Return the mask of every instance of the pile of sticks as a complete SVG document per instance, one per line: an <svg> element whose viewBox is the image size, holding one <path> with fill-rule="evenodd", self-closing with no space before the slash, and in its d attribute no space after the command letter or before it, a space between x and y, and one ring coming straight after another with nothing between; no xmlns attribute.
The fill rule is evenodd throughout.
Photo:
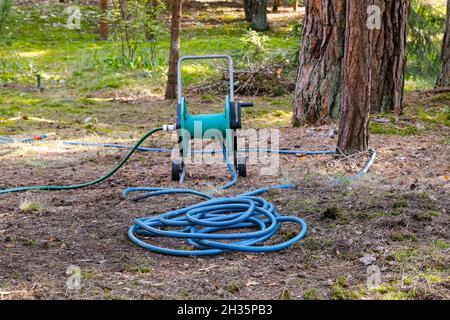
<svg viewBox="0 0 450 320"><path fill-rule="evenodd" d="M247 70L234 70L235 93L241 96L280 96L292 92L295 88L295 80L294 76L286 75L285 69L286 65L264 65ZM213 94L226 94L229 89L229 79L228 70L224 68L222 69L222 78L211 83L198 85L188 89L191 93L198 94L208 93Z"/></svg>

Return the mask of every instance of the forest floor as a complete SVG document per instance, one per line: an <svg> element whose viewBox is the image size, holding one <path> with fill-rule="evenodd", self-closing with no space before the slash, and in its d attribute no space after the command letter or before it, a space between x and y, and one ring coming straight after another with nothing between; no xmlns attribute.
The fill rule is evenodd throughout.
<svg viewBox="0 0 450 320"><path fill-rule="evenodd" d="M198 198L187 196L159 197L135 203L123 198L121 190L133 186L176 186L170 179L170 154L139 153L111 179L97 186L68 192L33 192L1 196L0 202L0 299L207 299L450 299L449 253L450 245L450 130L450 93L407 92L405 99L405 115L382 114L372 119L370 145L377 150L378 156L368 175L357 181L346 181L343 177L353 174L363 167L369 155L363 154L353 158L336 158L332 156L281 156L279 170L272 176L261 175L261 164L250 165L248 177L224 194L231 195L269 185L291 182L299 186L296 190L269 192L263 196L273 202L281 214L303 217L309 225L309 234L303 241L287 250L268 254L229 253L208 258L182 258L155 254L134 246L128 239L126 233L134 218L199 202ZM131 143L152 127L175 122L175 104L163 100L160 89L147 89L145 82L158 81L135 73L114 75L100 71L96 88L89 75L72 75L49 84L43 93L37 92L27 78L5 82L0 89L0 135L23 137L38 133L54 133L45 143L0 145L0 188L41 184L66 184L92 180L111 169L124 155L124 151L64 145L63 140ZM334 149L336 144L336 123L313 128L290 128L292 95L278 97L254 97L255 107L246 111L243 122L246 129L279 128L281 135L281 148L312 150ZM229 179L225 164L207 166L191 165L185 186L208 191L212 186L225 184ZM223 108L223 98L210 94L187 95L192 112L217 112ZM39 63L53 66L52 72L58 75L62 64L71 62L67 47L36 58ZM66 285L70 265L81 269L81 290L68 290ZM173 147L173 137L168 133L158 133L146 145L156 147ZM288 51L296 42L294 38L283 42L283 23L269 34L274 45L284 43ZM368 287L367 282L372 276L369 266L379 266L381 273L381 284L375 288ZM40 52L39 43L11 41L18 53L27 44L26 52ZM284 241L296 231L295 226L285 225L273 241ZM206 52L208 34L185 40L203 44ZM78 35L83 43L91 44L93 36L88 32ZM330 186L330 180L340 178L346 182L336 187ZM228 36L238 43L240 39L234 33ZM241 22L230 22L233 30ZM2 48L3 57L9 57L7 50ZM65 46L76 48L77 42Z"/></svg>

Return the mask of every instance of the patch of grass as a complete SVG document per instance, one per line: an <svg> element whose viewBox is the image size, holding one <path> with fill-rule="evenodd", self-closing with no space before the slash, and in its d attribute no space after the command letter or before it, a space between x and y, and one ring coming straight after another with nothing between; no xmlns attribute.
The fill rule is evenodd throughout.
<svg viewBox="0 0 450 320"><path fill-rule="evenodd" d="M81 274L82 280L88 281L93 280L96 278L96 274L95 271L91 270L82 270Z"/></svg>
<svg viewBox="0 0 450 320"><path fill-rule="evenodd" d="M352 182L352 181L348 175L344 172L342 171L338 171L332 176L334 176L333 183L334 183L341 186L347 186L351 184Z"/></svg>
<svg viewBox="0 0 450 320"><path fill-rule="evenodd" d="M414 299L417 295L415 291L416 290L412 290L407 292L397 291L399 290L395 291L390 291L385 294L380 298L383 300L407 300Z"/></svg>
<svg viewBox="0 0 450 320"><path fill-rule="evenodd" d="M435 242L435 245L437 249L442 250L446 250L450 248L450 244L449 244L445 241L441 239L437 239Z"/></svg>
<svg viewBox="0 0 450 320"><path fill-rule="evenodd" d="M397 200L395 203L394 201L393 208L397 209L400 208L404 208L408 207L408 202L404 199L400 199L402 200Z"/></svg>
<svg viewBox="0 0 450 320"><path fill-rule="evenodd" d="M403 263L410 262L420 254L414 249L406 248L408 249L401 249L394 252L394 256L395 260L399 263Z"/></svg>
<svg viewBox="0 0 450 320"><path fill-rule="evenodd" d="M191 293L186 289L182 288L184 289L182 289L179 291L179 295L184 298L188 298L191 297Z"/></svg>
<svg viewBox="0 0 450 320"><path fill-rule="evenodd" d="M445 281L445 279L440 275L432 273L423 273L419 275L421 276L419 277L426 279L429 283L434 284L441 283Z"/></svg>
<svg viewBox="0 0 450 320"><path fill-rule="evenodd" d="M404 277L406 278L403 278L402 283L404 286L408 286L407 287L412 285L413 284L413 280L409 277Z"/></svg>
<svg viewBox="0 0 450 320"><path fill-rule="evenodd" d="M19 206L20 211L23 213L40 212L44 210L45 206L40 202L39 201L26 199L21 202Z"/></svg>
<svg viewBox="0 0 450 320"><path fill-rule="evenodd" d="M336 282L332 289L331 295L331 299L336 300L354 300L359 299L361 298L361 294L359 290L352 290L347 288L348 286L347 279L345 276L341 275L337 277Z"/></svg>
<svg viewBox="0 0 450 320"><path fill-rule="evenodd" d="M429 192L425 191L423 191L420 195L420 197L425 203L430 201L431 200L431 196Z"/></svg>
<svg viewBox="0 0 450 320"><path fill-rule="evenodd" d="M393 241L399 241L397 242L405 241L418 242L418 240L416 236L414 234L410 233L396 232L397 233L393 233L390 235L390 239Z"/></svg>
<svg viewBox="0 0 450 320"><path fill-rule="evenodd" d="M125 269L126 271L135 272L141 274L146 274L151 273L153 265L153 261L151 258L147 258L142 262L127 266Z"/></svg>
<svg viewBox="0 0 450 320"><path fill-rule="evenodd" d="M423 134L424 130L420 129L416 126L412 125L406 125L402 127L397 127L396 125L387 123L383 124L374 122L370 122L370 133L373 134L383 135L402 136L402 137L419 135Z"/></svg>
<svg viewBox="0 0 450 320"><path fill-rule="evenodd" d="M107 300L129 300L128 298L121 295L115 294L113 294L109 292L104 294L104 299Z"/></svg>
<svg viewBox="0 0 450 320"><path fill-rule="evenodd" d="M279 299L282 300L291 300L291 296L290 292L286 289L283 289L281 293L280 294Z"/></svg>
<svg viewBox="0 0 450 320"><path fill-rule="evenodd" d="M450 136L445 136L442 140L442 144L445 145L450 145Z"/></svg>
<svg viewBox="0 0 450 320"><path fill-rule="evenodd" d="M238 281L232 281L226 286L226 290L231 293L238 293L240 291L241 287L241 283Z"/></svg>
<svg viewBox="0 0 450 320"><path fill-rule="evenodd" d="M417 118L423 122L426 123L437 125L441 125L449 127L450 125L450 114L448 106L444 108L443 108L441 112L430 113L425 111L423 108L418 110L417 114ZM446 101L450 100L450 98L449 97ZM434 96L432 99L435 98Z"/></svg>
<svg viewBox="0 0 450 320"><path fill-rule="evenodd" d="M334 286L331 295L331 299L334 300L357 300L361 299L361 295L359 291L355 290L351 290L337 286Z"/></svg>
<svg viewBox="0 0 450 320"><path fill-rule="evenodd" d="M319 300L319 298L318 294L314 288L310 288L312 289L306 290L303 294L303 298L306 300Z"/></svg>

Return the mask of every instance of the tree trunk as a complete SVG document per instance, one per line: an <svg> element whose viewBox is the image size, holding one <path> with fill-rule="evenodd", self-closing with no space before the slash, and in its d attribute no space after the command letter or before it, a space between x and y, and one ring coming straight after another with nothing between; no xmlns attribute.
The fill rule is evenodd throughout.
<svg viewBox="0 0 450 320"><path fill-rule="evenodd" d="M299 62L294 103L293 124L297 126L304 124L321 124L332 118L339 118L342 87L342 61L345 42L344 34L346 27L345 13L346 7L349 3L341 0L309 0L306 4L306 13ZM372 112L389 112L394 111L400 114L402 110L404 79L406 60L406 33L409 10L409 0L395 1L372 0L368 3L363 16L367 16L369 5L376 5L380 7L379 25L373 29L372 83L372 91L371 100ZM365 29L368 29L368 24L370 20L366 20Z"/></svg>
<svg viewBox="0 0 450 320"><path fill-rule="evenodd" d="M442 48L442 68L436 87L439 88L446 87L450 86L450 0L447 0L447 14L445 32Z"/></svg>
<svg viewBox="0 0 450 320"><path fill-rule="evenodd" d="M294 11L297 11L298 4L298 0L291 0L292 2L292 7Z"/></svg>
<svg viewBox="0 0 450 320"><path fill-rule="evenodd" d="M172 18L171 21L171 37L170 54L169 63L168 78L165 96L165 99L176 99L177 95L177 73L178 63L180 52L180 32L181 26L182 4L182 0L172 0L171 5Z"/></svg>
<svg viewBox="0 0 450 320"><path fill-rule="evenodd" d="M252 1L251 10L251 24L253 29L257 31L264 31L268 29L269 27L267 21L267 0L250 0Z"/></svg>
<svg viewBox="0 0 450 320"><path fill-rule="evenodd" d="M404 75L406 63L406 42L407 30L410 2L409 0L395 1L376 0L371 2L381 8L381 29L375 28L371 31L373 37L372 44L373 53L372 58L372 82L371 105L371 111L375 113L380 112L395 112L400 115L403 110Z"/></svg>
<svg viewBox="0 0 450 320"><path fill-rule="evenodd" d="M244 9L245 15L245 20L249 22L251 22L252 18L252 10L253 0L243 0Z"/></svg>
<svg viewBox="0 0 450 320"><path fill-rule="evenodd" d="M344 154L352 154L361 151L368 151L370 102L371 98L371 75L372 71L371 66L371 33L367 26L367 8L373 0L347 0L346 20L347 24L345 36L346 41L343 65L343 77L341 107L342 105L338 143L338 151Z"/></svg>
<svg viewBox="0 0 450 320"><path fill-rule="evenodd" d="M307 0L306 5L306 13L303 30L296 84L294 104L293 123L296 126L306 123L311 124L323 123L331 118L338 118L340 109L341 75L341 65L343 57L345 28L345 4L340 0L321 0L317 1Z"/></svg>
<svg viewBox="0 0 450 320"><path fill-rule="evenodd" d="M279 6L280 8L281 0L273 0L273 7L272 11L274 12L278 12Z"/></svg>
<svg viewBox="0 0 450 320"><path fill-rule="evenodd" d="M103 40L107 40L108 36L108 29L107 22L104 16L106 14L108 6L108 0L100 0L100 7L102 16L100 18L99 30L100 38Z"/></svg>

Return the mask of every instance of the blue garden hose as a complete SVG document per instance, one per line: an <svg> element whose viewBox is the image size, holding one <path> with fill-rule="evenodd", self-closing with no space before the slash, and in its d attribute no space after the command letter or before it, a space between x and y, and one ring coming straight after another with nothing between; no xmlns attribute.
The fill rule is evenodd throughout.
<svg viewBox="0 0 450 320"><path fill-rule="evenodd" d="M43 140L49 137L48 136L47 134L41 134L43 135L39 135L32 137L28 138L16 139L10 137L0 136L0 144L4 144L9 143L9 144L16 143L31 143L37 141Z"/></svg>
<svg viewBox="0 0 450 320"><path fill-rule="evenodd" d="M251 252L271 252L285 249L300 241L306 236L308 228L304 220L293 216L281 216L275 209L274 205L257 195L273 189L293 189L295 185L280 185L256 190L232 197L215 198L209 194L192 189L164 188L129 188L123 191L125 197L134 192L146 192L135 200L156 196L174 194L193 194L208 200L185 208L167 212L155 217L144 217L135 219L135 224L128 229L128 236L132 242L145 249L164 254L183 256L199 256L219 254L228 251ZM131 149L121 162L105 175L93 181L75 185L63 186L38 186L22 187L0 190L0 195L33 190L69 190L78 189L98 184L108 179L122 167L136 151L168 152L168 149L148 148L140 148L141 144L148 138L155 133L164 129L156 128L144 135L133 147L109 144L105 144L100 146ZM299 232L292 238L279 244L269 245L260 245L274 236L284 222L296 223L301 226ZM193 250L183 248L175 249L155 245L144 241L148 237L163 237L175 239L185 239ZM283 154L334 154L334 151L321 151L313 152L297 150L265 150L251 149L246 152L269 152ZM220 189L228 189L237 182L238 176L227 157L225 147L222 143L223 154L233 179ZM357 179L368 171L375 158L376 154L373 149L371 159L360 173L353 177ZM0 143L11 143L11 140L0 136ZM232 232L237 230L256 229L258 231ZM85 143L68 143L72 144L87 144Z"/></svg>
<svg viewBox="0 0 450 320"><path fill-rule="evenodd" d="M293 216L281 216L272 204L263 198L244 194L233 197L213 198L207 194L194 193L209 200L184 208L167 212L155 217L144 217L135 219L135 224L128 229L128 236L132 242L145 249L164 254L180 256L200 256L221 254L227 251L252 252L257 253L278 251L289 247L303 239L307 233L307 225L304 220ZM256 245L263 243L274 236L285 221L298 224L301 228L297 235L284 242L272 245ZM151 244L142 238L145 237L161 237L186 240L193 249L180 248L174 249ZM155 188L152 195L159 195L167 193L193 193L193 189L164 190ZM124 191L124 195L138 191L149 191L144 188L131 188ZM236 230L256 229L257 231L251 230L244 232L232 232ZM266 189L253 191L254 195L265 191ZM289 188L288 185L271 188Z"/></svg>

